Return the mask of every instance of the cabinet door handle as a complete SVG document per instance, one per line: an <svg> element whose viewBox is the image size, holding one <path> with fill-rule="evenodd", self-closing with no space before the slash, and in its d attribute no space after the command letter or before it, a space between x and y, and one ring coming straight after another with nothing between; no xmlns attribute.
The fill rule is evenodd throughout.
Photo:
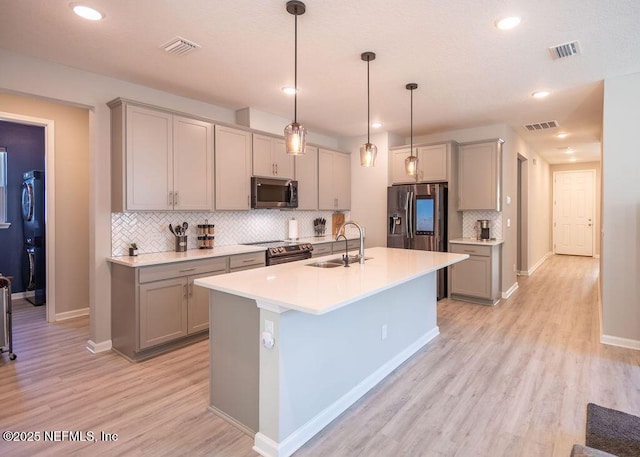
<svg viewBox="0 0 640 457"><path fill-rule="evenodd" d="M173 192L169 192L168 195L168 206L173 206Z"/></svg>
<svg viewBox="0 0 640 457"><path fill-rule="evenodd" d="M176 206L180 203L177 202L179 201L178 198L178 191L175 191L174 194L174 206Z"/></svg>
<svg viewBox="0 0 640 457"><path fill-rule="evenodd" d="M183 285L184 298L187 298L188 294L187 287L186 283L185 285Z"/></svg>
<svg viewBox="0 0 640 457"><path fill-rule="evenodd" d="M179 272L186 272L196 270L196 267L191 267L193 268L188 268L179 270Z"/></svg>
<svg viewBox="0 0 640 457"><path fill-rule="evenodd" d="M248 260L244 260L241 262L246 263L253 262L255 259L246 259Z"/></svg>
<svg viewBox="0 0 640 457"><path fill-rule="evenodd" d="M272 163L272 175L275 175L275 165L276 164Z"/></svg>
<svg viewBox="0 0 640 457"><path fill-rule="evenodd" d="M193 296L193 282L190 282L189 285L189 292L188 294L190 297Z"/></svg>
<svg viewBox="0 0 640 457"><path fill-rule="evenodd" d="M275 167L275 173L277 177L278 174L278 165L276 162Z"/></svg>

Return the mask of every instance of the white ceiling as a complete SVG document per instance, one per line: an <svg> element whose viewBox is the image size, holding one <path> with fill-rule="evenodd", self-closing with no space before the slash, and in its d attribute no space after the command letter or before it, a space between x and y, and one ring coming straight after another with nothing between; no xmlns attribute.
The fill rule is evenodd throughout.
<svg viewBox="0 0 640 457"><path fill-rule="evenodd" d="M311 131L337 136L358 136L366 134L366 63L359 58L362 51L374 51L378 56L371 64L371 117L384 123L383 130L409 137L410 96L404 84L415 81L420 86L414 93L414 136L499 123L509 124L551 164L568 161L563 148L570 146L580 160L599 160L604 78L640 72L640 0L481 0L305 0L307 12L298 18L298 120ZM88 0L84 2L107 14L101 22L88 22L73 15L68 0L1 0L0 47L234 109L251 107L291 119L294 99L283 94L280 87L293 84L293 17L285 11L286 0ZM178 35L202 46L184 57L167 54L161 46ZM548 47L578 39L583 54L553 61ZM505 15L521 15L522 25L508 32L496 30L494 20ZM527 132L523 124L555 120L561 127L549 131ZM529 94L541 88L553 91L547 99L535 100ZM561 130L571 135L562 141L553 136Z"/></svg>

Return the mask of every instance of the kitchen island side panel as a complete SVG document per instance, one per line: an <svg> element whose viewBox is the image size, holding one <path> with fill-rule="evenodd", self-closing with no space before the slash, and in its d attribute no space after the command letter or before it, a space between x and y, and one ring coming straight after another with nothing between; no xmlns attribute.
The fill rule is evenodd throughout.
<svg viewBox="0 0 640 457"><path fill-rule="evenodd" d="M260 416L260 432L280 444L289 437L304 435L310 423L319 424L327 410L337 409L347 398L360 397L378 381L363 388L382 371L399 366L398 355L409 351L407 357L438 333L436 318L436 272L414 279L329 313L321 315L312 315L292 310L278 315L262 310L261 321L267 316L278 319L275 331L276 348L272 349L260 348L261 367ZM277 370L277 374L265 375L268 370ZM263 384L263 380L271 380L269 386Z"/></svg>
<svg viewBox="0 0 640 457"><path fill-rule="evenodd" d="M260 313L255 301L226 293L212 290L210 294L209 316L210 332L210 406L214 412L233 422L252 437L258 430L258 407L259 375Z"/></svg>

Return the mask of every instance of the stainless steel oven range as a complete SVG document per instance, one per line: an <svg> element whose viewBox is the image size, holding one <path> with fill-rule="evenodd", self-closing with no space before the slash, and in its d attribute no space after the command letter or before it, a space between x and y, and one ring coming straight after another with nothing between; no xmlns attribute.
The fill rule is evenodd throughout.
<svg viewBox="0 0 640 457"><path fill-rule="evenodd" d="M266 248L266 265L268 266L301 260L308 259L312 257L313 246L309 243L302 243L282 241L265 241L267 242L245 243L249 245L261 246Z"/></svg>

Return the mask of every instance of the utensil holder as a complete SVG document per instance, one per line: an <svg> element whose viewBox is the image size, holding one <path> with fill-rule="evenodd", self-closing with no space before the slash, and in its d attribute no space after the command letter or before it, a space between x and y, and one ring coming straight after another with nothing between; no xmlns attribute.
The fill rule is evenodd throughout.
<svg viewBox="0 0 640 457"><path fill-rule="evenodd" d="M324 224L318 224L320 225L315 225L314 228L315 236L323 236L325 235L326 227Z"/></svg>
<svg viewBox="0 0 640 457"><path fill-rule="evenodd" d="M175 251L178 252L185 252L187 249L187 235L183 235L179 236L175 236Z"/></svg>

